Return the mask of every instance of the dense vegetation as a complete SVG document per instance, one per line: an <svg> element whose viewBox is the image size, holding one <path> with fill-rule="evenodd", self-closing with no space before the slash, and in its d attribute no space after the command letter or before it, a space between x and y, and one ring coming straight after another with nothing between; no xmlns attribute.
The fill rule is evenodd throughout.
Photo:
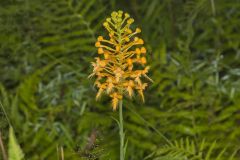
<svg viewBox="0 0 240 160"><path fill-rule="evenodd" d="M141 104L140 97L136 96L132 101L123 99L125 129L128 141L127 160L220 160L239 160L240 127L240 0L131 0L127 1L105 0L1 0L0 6L0 132L7 151L9 128L12 127L26 159L37 160L57 160L64 152L64 158L73 160L84 159L117 160L119 155L119 145L118 128L114 118L118 119L118 112L113 112L111 107L109 98L104 97L99 101L95 101L96 90L93 86L93 81L87 78L92 69L90 63L98 53L94 45L97 36L105 33L102 23L112 11L120 9L131 14L135 20L134 24L142 29L141 35L145 41L148 62L151 67L149 75L154 81L145 93L146 102ZM0 159L3 159L1 149Z"/></svg>

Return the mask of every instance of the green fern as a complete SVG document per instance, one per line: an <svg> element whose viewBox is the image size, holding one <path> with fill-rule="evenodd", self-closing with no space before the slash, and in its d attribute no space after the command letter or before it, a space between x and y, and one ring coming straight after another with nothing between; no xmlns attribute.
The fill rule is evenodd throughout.
<svg viewBox="0 0 240 160"><path fill-rule="evenodd" d="M217 155L214 155L217 145L216 141L211 144L212 145L208 146L204 139L199 145L192 140L191 140L189 138L183 139L182 139L178 141L177 140L160 148L156 153L154 160L160 160L168 158L170 159L183 160L233 160L234 156L236 153L235 151L230 157L225 157L224 154L225 153L227 148L226 147L220 151L219 150Z"/></svg>

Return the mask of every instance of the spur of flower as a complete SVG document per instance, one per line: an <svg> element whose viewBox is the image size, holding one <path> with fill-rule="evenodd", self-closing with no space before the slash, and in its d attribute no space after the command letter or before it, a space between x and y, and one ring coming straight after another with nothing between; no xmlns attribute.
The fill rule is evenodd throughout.
<svg viewBox="0 0 240 160"><path fill-rule="evenodd" d="M104 38L103 36L99 36L95 45L98 49L99 56L95 58L96 62L92 62L93 69L93 73L88 77L96 76L95 86L98 88L98 92L96 98L97 99L104 93L108 94L112 99L112 104L113 110L116 110L119 101L126 95L131 98L136 91L140 96L144 102L144 95L143 93L147 86L147 83L143 82L143 77L148 80L152 81L147 75L149 70L149 66L145 66L147 62L146 57L147 50L143 45L145 41L137 36L141 31L141 29L137 28L134 30L131 29L131 25L134 21L134 19L130 17L128 13L123 13L123 11L119 11L117 12L112 12L111 17L107 18L103 25L108 32L108 38Z"/></svg>

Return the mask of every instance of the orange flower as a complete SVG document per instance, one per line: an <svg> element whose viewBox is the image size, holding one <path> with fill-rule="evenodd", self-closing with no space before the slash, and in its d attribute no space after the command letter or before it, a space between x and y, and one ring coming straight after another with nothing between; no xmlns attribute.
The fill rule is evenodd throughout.
<svg viewBox="0 0 240 160"><path fill-rule="evenodd" d="M151 81L152 81L147 75L149 68L148 66L140 70L134 70L134 66L141 64L140 66L144 66L147 62L146 57L146 48L141 46L145 42L140 38L135 36L141 32L141 30L139 27L134 32L130 28L131 24L135 21L131 18L128 13L123 14L123 12L121 11L111 13L111 18L107 18L103 25L109 33L109 39L99 36L95 45L98 49L99 57L96 58L96 62L92 62L93 68L93 73L89 76L91 77L95 75L97 78L95 82L96 87L98 88L97 99L104 93L108 94L112 99L112 104L113 110L116 110L117 106L119 102L123 97L124 93L127 93L130 98L134 95L134 90L138 93L144 102L144 97L143 92L147 86L147 83L142 83L142 76Z"/></svg>

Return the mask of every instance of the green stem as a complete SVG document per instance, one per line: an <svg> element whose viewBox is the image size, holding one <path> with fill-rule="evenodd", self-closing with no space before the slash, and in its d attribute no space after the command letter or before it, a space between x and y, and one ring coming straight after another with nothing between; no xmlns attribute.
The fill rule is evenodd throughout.
<svg viewBox="0 0 240 160"><path fill-rule="evenodd" d="M2 152L3 160L7 160L7 154L5 150L2 138L1 130L0 132L0 147Z"/></svg>
<svg viewBox="0 0 240 160"><path fill-rule="evenodd" d="M122 100L120 100L119 103L119 128L120 142L120 160L124 160L125 155L124 150L124 136L123 125L123 121L122 106Z"/></svg>

